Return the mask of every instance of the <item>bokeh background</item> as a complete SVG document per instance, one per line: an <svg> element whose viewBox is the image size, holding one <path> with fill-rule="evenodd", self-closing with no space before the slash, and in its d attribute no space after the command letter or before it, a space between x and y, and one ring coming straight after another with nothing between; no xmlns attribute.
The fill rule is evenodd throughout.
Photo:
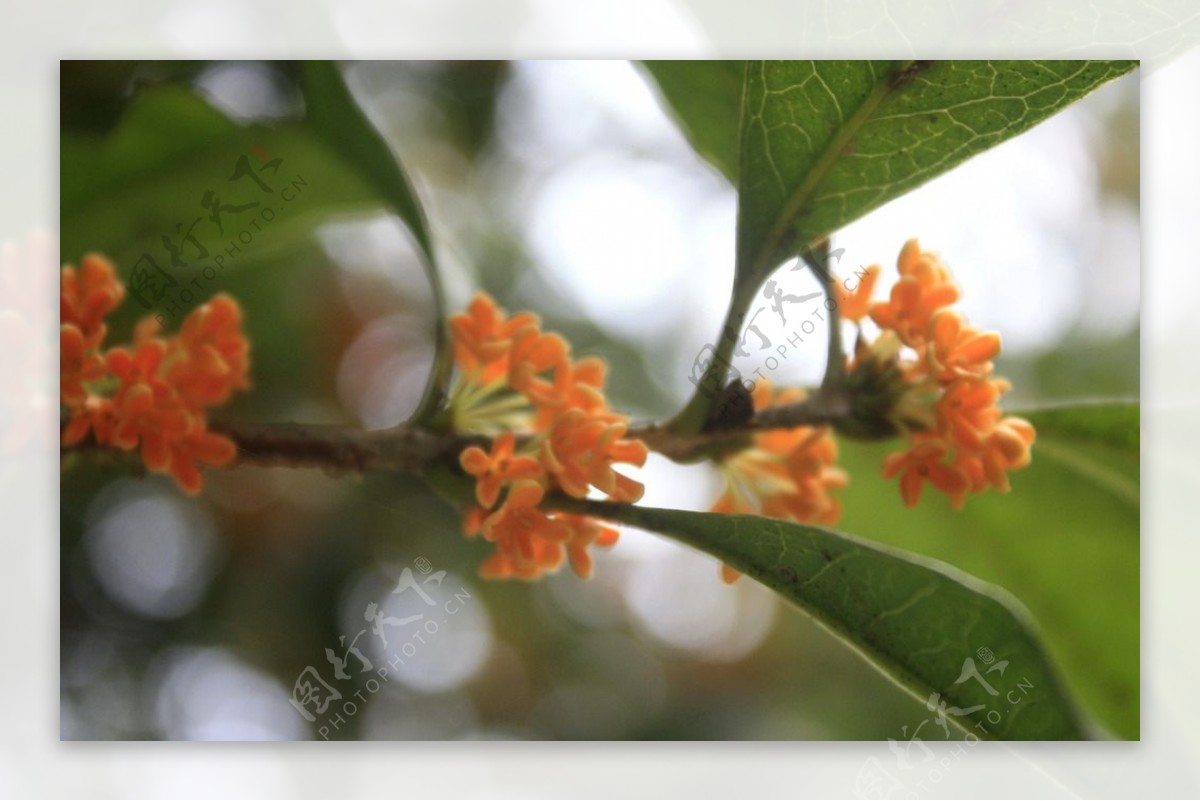
<svg viewBox="0 0 1200 801"><path fill-rule="evenodd" d="M481 582L473 574L486 549L461 537L456 513L417 482L394 476L332 477L317 471L250 468L208 473L204 495L189 500L163 478L132 475L125 465L66 457L61 478L61 734L64 739L479 739L900 739L930 714L833 637L748 579L726 588L712 559L645 532L627 530L587 583L565 573L536 584ZM717 332L731 282L736 198L733 189L689 149L642 71L625 62L407 63L346 64L348 84L413 176L429 213L452 309L483 288L511 309L532 309L583 353L610 360L610 401L638 419L665 418L686 401L693 358ZM963 308L972 321L1005 337L998 371L1015 382L1010 406L1086 397L1137 397L1139 378L1138 78L1135 74L1112 83L1038 127L862 219L834 237L847 267L880 262L891 276L896 252L909 236L942 254L964 289ZM255 388L218 413L229 420L344 423L377 429L403 421L416 403L430 362L431 302L425 277L403 224L338 181L340 164L284 139L282 170L308 180L291 217L260 234L208 288L234 294L246 309ZM941 558L1010 590L1033 612L1070 684L1112 734L1137 737L1140 700L1115 685L1138 665L1138 515L1096 483L1044 458L1015 478L1012 496L973 498L961 514L936 497L904 513L896 487L878 477L881 447L846 446L845 530ZM163 231L159 221L126 214L121 227L104 224L123 207L195 205L200 189L226 180L236 147L67 206L102 184L88 172L127 136L131 108L192 92L241 125L290 126L304 111L287 65L240 62L72 62L62 69L63 262L100 248L127 268ZM448 574L443 588L466 588L471 597L376 693L354 678L337 686L367 697L342 724L308 723L288 702L294 681L308 665L333 678L324 654L363 629L363 610L421 558ZM653 458L642 473L647 504L704 510L719 491L710 469ZM820 377L825 342L814 334L770 375L778 383L811 383ZM784 266L776 278L792 293L816 291L809 276ZM143 310L128 300L109 337L121 342ZM759 321L777 345L792 332L767 310ZM751 336L745 373L767 367ZM154 123L189 133L184 113Z"/></svg>

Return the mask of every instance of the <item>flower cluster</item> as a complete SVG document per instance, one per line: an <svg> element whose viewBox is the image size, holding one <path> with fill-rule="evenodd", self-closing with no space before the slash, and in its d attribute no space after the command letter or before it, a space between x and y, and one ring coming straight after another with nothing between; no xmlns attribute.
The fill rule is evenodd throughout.
<svg viewBox="0 0 1200 801"><path fill-rule="evenodd" d="M580 577L590 576L592 561L588 547L614 545L618 532L588 517L543 509L540 504L547 492L558 491L575 498L585 498L594 487L612 500L632 502L642 497L643 485L612 469L615 464L644 465L648 448L640 441L626 438L628 420L610 410L603 393L606 369L604 362L595 358L572 360L567 342L559 335L542 332L537 316L524 312L509 316L482 292L473 299L466 311L450 319L458 375L448 401L449 424L457 432L494 436L489 451L470 445L459 455L462 468L476 480L475 496L478 506L468 513L463 524L467 535L481 536L496 547L479 569L482 576L533 579L559 568L566 560Z"/></svg>
<svg viewBox="0 0 1200 801"><path fill-rule="evenodd" d="M833 524L841 516L841 504L830 492L847 486L849 480L847 474L836 466L838 451L836 440L827 426L800 426L795 428L767 430L755 434L751 445L724 458L718 465L726 488L711 509L717 513L747 513L805 523ZM772 390L765 380L756 384L752 396L755 410L803 401L806 393L799 389ZM729 583L741 574L727 565L722 567L722 577Z"/></svg>
<svg viewBox="0 0 1200 801"><path fill-rule="evenodd" d="M194 495L202 486L198 465L225 466L237 453L233 441L207 430L205 408L227 401L233 391L249 387L249 343L241 331L242 313L236 301L222 294L190 312L176 337L159 337L158 324L150 317L137 325L132 346L102 349L107 332L106 316L121 304L125 291L108 260L93 253L83 258L78 273L71 265L62 268L60 300L60 401L70 418L61 435L64 446L78 444L90 433L98 444L128 450L138 447L147 470L169 473L183 490Z"/></svg>
<svg viewBox="0 0 1200 801"><path fill-rule="evenodd" d="M900 251L897 265L900 277L885 302L870 301L880 268L871 266L853 292L839 291L839 305L843 318L857 323L868 317L882 330L877 340L867 345L861 335L850 372L898 375L896 392L889 398L891 423L909 435L909 448L886 458L882 471L886 478L898 477L903 500L910 508L918 502L925 482L946 493L956 509L961 507L967 494L993 488L1003 493L1009 490L1008 472L1028 465L1035 432L1031 424L1018 417L1004 417L997 406L998 398L1011 387L1007 381L993 376L993 362L1001 347L999 334L972 328L952 306L961 294L948 271L935 255L921 250L916 240L909 240Z"/></svg>

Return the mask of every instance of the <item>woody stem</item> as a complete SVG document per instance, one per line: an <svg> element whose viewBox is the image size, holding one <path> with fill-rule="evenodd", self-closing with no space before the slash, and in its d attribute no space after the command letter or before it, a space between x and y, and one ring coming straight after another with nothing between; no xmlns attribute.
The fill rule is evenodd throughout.
<svg viewBox="0 0 1200 801"><path fill-rule="evenodd" d="M801 257L810 267L821 283L826 296L830 303L826 304L829 314L829 334L826 369L822 384L822 392L839 392L845 380L845 360L841 332L840 311L838 307L833 277L829 267L830 250L828 240L824 240L813 248L802 252Z"/></svg>
<svg viewBox="0 0 1200 801"><path fill-rule="evenodd" d="M235 463L298 468L319 468L332 472L360 473L373 470L415 472L439 465L455 464L461 451L469 445L491 446L487 437L438 432L406 424L391 429L371 431L342 426L287 423L275 424L253 424L214 422L211 429L232 439L238 451ZM848 416L849 408L839 396L819 392L801 402L761 410L742 425L710 432L683 435L672 430L668 423L652 423L631 427L625 436L642 440L649 449L677 461L687 461L722 442L731 442L757 431L815 425L831 425ZM79 445L62 448L62 453L115 453L89 439Z"/></svg>
<svg viewBox="0 0 1200 801"><path fill-rule="evenodd" d="M488 446L488 438L439 433L408 426L373 432L346 428L289 424L248 426L226 424L213 427L232 438L239 447L238 461L256 464L324 467L328 469L358 471L374 469L414 471L435 463L455 460L462 449L472 444ZM685 435L673 431L668 424L654 423L631 427L625 437L642 440L649 449L674 460L684 461L715 444L730 441L757 431L833 424L849 415L849 405L836 393L820 392L801 402L761 410L743 425L717 431Z"/></svg>
<svg viewBox="0 0 1200 801"><path fill-rule="evenodd" d="M696 390L688 403L667 425L680 436L698 435L709 422L720 393L707 388L723 387L740 333L750 306L757 294L758 282L744 281L735 285L727 312L710 362L696 386Z"/></svg>

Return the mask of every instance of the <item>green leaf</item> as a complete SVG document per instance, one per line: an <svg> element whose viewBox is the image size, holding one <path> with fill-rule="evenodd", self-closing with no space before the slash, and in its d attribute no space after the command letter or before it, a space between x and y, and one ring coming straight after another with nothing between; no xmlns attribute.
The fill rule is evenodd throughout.
<svg viewBox="0 0 1200 801"><path fill-rule="evenodd" d="M407 224L423 254L436 312L435 355L433 371L414 416L414 420L423 420L442 404L452 365L451 353L447 337L445 300L431 237L422 207L404 170L384 139L355 102L334 63L327 61L309 61L302 64L301 88L306 104L306 120L308 128L368 181Z"/></svg>
<svg viewBox="0 0 1200 801"><path fill-rule="evenodd" d="M306 123L309 130L363 176L390 205L408 226L427 259L430 279L436 286L441 286L435 268L436 262L431 237L422 207L401 165L380 133L368 119L350 93L333 61L311 61L301 64L301 88L306 106Z"/></svg>
<svg viewBox="0 0 1200 801"><path fill-rule="evenodd" d="M727 178L736 185L739 159L739 131L741 123L741 103L745 80L745 62L736 60L722 61L673 61L643 61L668 107L698 153L714 165Z"/></svg>
<svg viewBox="0 0 1200 801"><path fill-rule="evenodd" d="M963 161L1026 130L1106 82L1135 68L1137 61L784 61L748 63L742 119L737 248L737 282L757 284L780 263L855 219L956 166Z"/></svg>
<svg viewBox="0 0 1200 801"><path fill-rule="evenodd" d="M220 289L230 272L270 261L306 242L317 224L334 213L362 212L387 206L408 226L423 257L437 312L435 340L438 354L447 354L442 293L428 227L417 196L388 145L357 106L332 62L309 62L300 68L307 119L273 125L237 125L185 87L164 84L144 91L131 102L124 116L108 135L64 134L61 152L61 214L63 259L72 262L88 251L100 251L113 258L127 283L135 264L147 267L150 259L178 284L143 310L129 303L122 313L163 313L173 325L186 311ZM439 358L418 413L435 407L449 372L449 358ZM256 167L270 191L256 187L247 176L234 179L239 158ZM182 242L185 231L193 231L196 243L183 246L183 264L173 265L165 241ZM218 225L201 199L211 190L223 205L242 210L224 212ZM273 173L257 164L265 157L280 161ZM280 198L285 186L292 201Z"/></svg>
<svg viewBox="0 0 1200 801"><path fill-rule="evenodd" d="M1031 465L1011 474L1012 492L1002 495L990 492L970 496L962 510L951 509L947 498L928 490L915 509L905 508L895 482L883 480L878 473L884 457L902 445L842 442L839 463L853 478L841 495L844 513L838 526L872 540L943 561L1012 593L1033 613L1053 660L1062 667L1066 687L1113 735L1137 740L1140 729L1140 569L1137 407L1123 402L1034 410L1014 410L1039 428Z"/></svg>
<svg viewBox="0 0 1200 801"><path fill-rule="evenodd" d="M1094 402L1082 405L1059 405L1019 413L1035 425L1039 436L1038 452L1094 483L1099 488L1123 500L1136 511L1140 505L1140 410L1135 402Z"/></svg>
<svg viewBox="0 0 1200 801"><path fill-rule="evenodd" d="M949 708L971 711L957 721L979 737L1028 740L1085 738L1084 729L1024 611L1007 595L947 566L831 530L753 516L711 514L584 502L572 508L662 533L711 554L785 596L844 639L924 703L934 695ZM985 662L976 653L986 647L1008 665L987 675ZM964 674L973 663L996 696L975 679Z"/></svg>
<svg viewBox="0 0 1200 801"><path fill-rule="evenodd" d="M61 196L62 252L65 261L74 261L88 249L104 252L116 261L123 279L144 252L185 286L200 275L202 262L211 265L221 256L220 274L266 260L309 234L318 219L334 212L363 211L381 206L381 197L369 183L301 125L238 126L185 87L166 85L145 90L131 102L123 117L108 135L64 134L61 152ZM247 157L257 163L254 152L282 160L275 172L262 175L271 192L262 191L247 178L230 180L239 159ZM184 249L184 266L172 266L162 238L180 241L179 228L192 231L207 257L191 244ZM222 205L242 208L221 213L219 225L201 201L211 189ZM279 188L298 181L292 202L281 201ZM268 222L261 217L265 208L274 218Z"/></svg>
<svg viewBox="0 0 1200 801"><path fill-rule="evenodd" d="M1058 439L1093 445L1105 445L1132 455L1137 455L1140 448L1140 409L1137 401L1097 401L1085 403L1071 403L1025 410L1016 410L1016 413L1033 423L1043 439L1048 436Z"/></svg>
<svg viewBox="0 0 1200 801"><path fill-rule="evenodd" d="M233 135L237 130L237 125L186 89L175 86L163 86L142 97L153 97L151 102L134 101L123 123L121 133L108 138L77 134L64 136L60 152L60 209L68 216L96 200L109 197L130 183L153 179L174 166L211 147L214 142Z"/></svg>
<svg viewBox="0 0 1200 801"><path fill-rule="evenodd" d="M866 213L958 165L966 159L1023 132L1105 82L1137 67L1135 61L752 61L746 63L744 92L736 96L728 79L718 80L719 67L699 61L649 69L695 146L727 175L737 177L739 200L735 277L731 301L717 346L699 385L709 387L721 382L749 307L766 277L783 261L809 251L821 240ZM710 423L714 396L698 390L670 425L681 434L695 433ZM737 108L741 119L738 138L721 128ZM732 167L728 142L738 141L738 167ZM696 71L694 80L687 80L687 69Z"/></svg>

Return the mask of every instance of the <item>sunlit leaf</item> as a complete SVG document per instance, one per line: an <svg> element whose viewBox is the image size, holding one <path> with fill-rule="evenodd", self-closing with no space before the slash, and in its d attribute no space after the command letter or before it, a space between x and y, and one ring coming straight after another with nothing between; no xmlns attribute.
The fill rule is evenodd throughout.
<svg viewBox="0 0 1200 801"><path fill-rule="evenodd" d="M1091 403L1082 405L1064 405L1019 412L1034 424L1039 433L1039 452L1090 481L1103 491L1110 492L1136 510L1140 503L1140 411L1137 403Z"/></svg>
<svg viewBox="0 0 1200 801"><path fill-rule="evenodd" d="M1020 415L1033 423L1042 437L1049 436L1060 439L1095 445L1105 445L1135 455L1140 451L1140 409L1138 403L1131 401L1119 402L1099 402L1059 405L1019 411Z"/></svg>
<svg viewBox="0 0 1200 801"><path fill-rule="evenodd" d="M746 62L744 91L735 93L729 67L695 62L648 68L694 146L727 176L736 178L739 196L735 274L730 307L721 330L739 332L760 285L776 267L861 216L978 154L1023 132L1104 83L1137 67L1135 61L754 61ZM693 433L707 424L714 402L698 389L672 424L680 432ZM719 372L733 350L732 336L723 336L703 378L705 386L723 381ZM725 125L736 109L741 123L736 139ZM729 141L737 141L737 160L731 159Z"/></svg>
<svg viewBox="0 0 1200 801"><path fill-rule="evenodd" d="M766 61L748 63L741 127L737 253L738 281L757 283L777 265L816 240L983 151L1025 131L1103 83L1136 67L1135 61Z"/></svg>

